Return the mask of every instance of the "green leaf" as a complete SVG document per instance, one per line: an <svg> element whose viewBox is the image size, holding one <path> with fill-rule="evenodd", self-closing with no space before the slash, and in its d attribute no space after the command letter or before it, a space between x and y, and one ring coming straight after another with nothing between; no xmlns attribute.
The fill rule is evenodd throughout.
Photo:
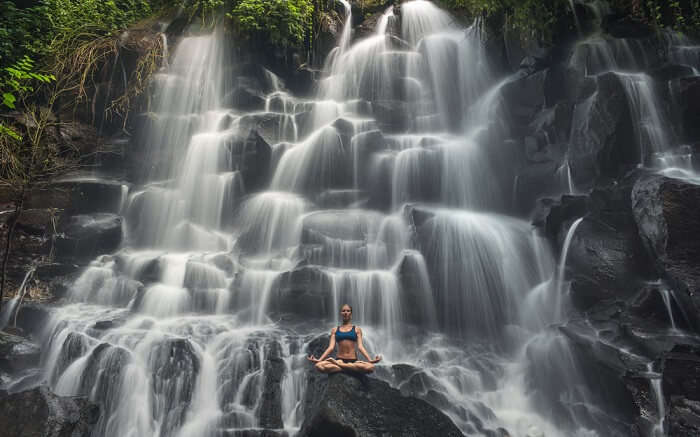
<svg viewBox="0 0 700 437"><path fill-rule="evenodd" d="M15 104L16 98L13 94L9 93L3 93L3 105L11 109L15 109Z"/></svg>

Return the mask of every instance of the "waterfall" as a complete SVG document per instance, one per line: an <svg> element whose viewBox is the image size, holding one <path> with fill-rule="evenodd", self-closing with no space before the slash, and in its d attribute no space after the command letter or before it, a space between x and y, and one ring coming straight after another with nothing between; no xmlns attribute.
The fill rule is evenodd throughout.
<svg viewBox="0 0 700 437"><path fill-rule="evenodd" d="M107 437L242 435L252 430L297 431L303 422L308 343L337 325L340 304L350 303L370 354L383 354L376 377L410 386L413 395L434 401L466 433L494 434L502 427L513 435L610 436L617 425L607 416L608 404L588 385L573 347L560 330L567 296L561 291L567 253L580 218L569 229L558 266L545 239L508 207L514 179L503 90L515 77L499 78L488 63L477 24L466 27L428 0L402 2L400 17L391 7L380 16L374 33L352 43L352 10L348 1L339 46L328 56L315 98L297 98L273 72L229 58L232 51L222 32L181 38L154 82L154 111L144 119L143 144L149 150L143 180L128 189L123 205L128 238L119 252L99 257L83 270L44 329L44 373L54 390L66 395L84 395L103 407L95 434ZM392 364L406 364L417 369L411 383L393 381ZM246 110L232 97L243 91L254 96ZM574 188L568 163L564 171L570 192ZM586 103L578 104L575 113L586 113Z"/></svg>

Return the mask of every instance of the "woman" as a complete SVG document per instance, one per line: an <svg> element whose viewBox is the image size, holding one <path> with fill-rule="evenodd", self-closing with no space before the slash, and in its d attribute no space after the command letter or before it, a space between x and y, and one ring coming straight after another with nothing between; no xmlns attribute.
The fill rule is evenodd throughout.
<svg viewBox="0 0 700 437"><path fill-rule="evenodd" d="M342 325L332 329L328 348L325 351L318 359L311 355L307 358L314 363L317 370L323 373L334 373L346 370L364 373L370 373L374 371L374 363L381 361L381 356L377 355L374 359L370 359L370 357L363 345L362 338L362 331L360 328L350 324L352 315L352 309L350 305L346 304L341 307ZM367 361L357 361L356 347L366 357ZM338 349L337 358L328 357L333 351L337 343Z"/></svg>

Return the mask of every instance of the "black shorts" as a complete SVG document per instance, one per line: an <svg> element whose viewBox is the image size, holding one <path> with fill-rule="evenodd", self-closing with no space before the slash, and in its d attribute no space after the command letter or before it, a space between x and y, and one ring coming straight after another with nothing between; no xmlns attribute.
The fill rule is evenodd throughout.
<svg viewBox="0 0 700 437"><path fill-rule="evenodd" d="M343 363L354 363L359 360L355 359L339 358L338 358L335 359L345 362Z"/></svg>

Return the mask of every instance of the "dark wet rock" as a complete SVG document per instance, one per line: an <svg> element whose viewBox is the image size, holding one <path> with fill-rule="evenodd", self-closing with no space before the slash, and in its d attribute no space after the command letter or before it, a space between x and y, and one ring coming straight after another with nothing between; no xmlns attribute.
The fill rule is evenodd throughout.
<svg viewBox="0 0 700 437"><path fill-rule="evenodd" d="M690 66L674 64L666 64L649 71L648 75L665 85L669 81L675 79L695 76L694 69Z"/></svg>
<svg viewBox="0 0 700 437"><path fill-rule="evenodd" d="M396 274L402 290L402 307L406 313L406 320L410 320L418 326L429 326L437 321L435 313L431 311L433 309L431 289L425 262L420 254L415 251L404 251L400 260L396 268Z"/></svg>
<svg viewBox="0 0 700 437"><path fill-rule="evenodd" d="M74 263L43 263L38 265L34 275L37 279L48 282L59 277L71 276L77 273L81 267Z"/></svg>
<svg viewBox="0 0 700 437"><path fill-rule="evenodd" d="M0 331L0 371L4 371L12 374L29 368L38 366L41 353L38 345L22 337L4 331Z"/></svg>
<svg viewBox="0 0 700 437"><path fill-rule="evenodd" d="M56 184L56 190L67 190L70 194L70 205L65 212L72 215L102 213L118 213L124 201L127 187L121 182L109 180L97 179L80 179L63 181Z"/></svg>
<svg viewBox="0 0 700 437"><path fill-rule="evenodd" d="M225 359L221 361L218 371L218 378L221 389L221 403L223 411L227 413L223 424L229 427L240 427L245 425L246 421L250 421L249 417L240 417L234 412L230 412L226 407L233 404L241 387L244 378L249 374L260 370L262 365L259 358L259 344L255 341L250 341L243 347L232 344L226 347L223 351ZM243 404L251 407L255 406L256 399L250 394L245 394L242 398Z"/></svg>
<svg viewBox="0 0 700 437"><path fill-rule="evenodd" d="M271 341L265 345L265 362L263 366L263 388L260 402L258 410L258 415L261 427L268 428L283 428L282 413L282 390L281 383L286 370L285 364L282 357L281 346L277 341Z"/></svg>
<svg viewBox="0 0 700 437"><path fill-rule="evenodd" d="M225 96L225 101L229 103L233 108L245 111L250 111L263 109L265 106L265 98L256 90L243 84L233 88L235 89Z"/></svg>
<svg viewBox="0 0 700 437"><path fill-rule="evenodd" d="M696 402L700 401L700 347L685 345L677 345L664 356L664 363L662 383L662 391L666 399L672 399L678 397L682 397Z"/></svg>
<svg viewBox="0 0 700 437"><path fill-rule="evenodd" d="M700 141L700 77L692 77L679 79L675 86L682 126L682 139L686 142L693 142Z"/></svg>
<svg viewBox="0 0 700 437"><path fill-rule="evenodd" d="M194 393L195 386L201 365L199 357L191 343L187 339L179 338L173 338L161 342L152 348L148 361L151 365L151 369L153 373L151 389L154 395L158 397L159 401L153 403L154 417L163 417L163 424L161 430L161 437L167 436L184 423L185 417Z"/></svg>
<svg viewBox="0 0 700 437"><path fill-rule="evenodd" d="M51 209L27 209L22 211L22 213L16 225L16 230L30 235L43 236L48 233L50 229L51 219L54 213Z"/></svg>
<svg viewBox="0 0 700 437"><path fill-rule="evenodd" d="M587 196L579 195L562 195L559 199L545 198L539 200L538 205L533 215L532 221L535 226L542 227L547 235L553 239L557 239L559 233L566 223L586 215L588 211Z"/></svg>
<svg viewBox="0 0 700 437"><path fill-rule="evenodd" d="M40 333L44 327L50 316L50 308L46 305L42 303L27 301L29 302L23 302L18 312L17 319L17 325L25 332L35 335Z"/></svg>
<svg viewBox="0 0 700 437"><path fill-rule="evenodd" d="M234 86L244 86L252 90L261 94L268 94L278 89L281 83L279 77L262 65L257 63L247 62L249 63L235 63L230 72L234 78L233 83Z"/></svg>
<svg viewBox="0 0 700 437"><path fill-rule="evenodd" d="M504 85L501 91L505 105L513 121L520 124L527 124L544 105L544 87L546 75L546 71L541 71L528 75L522 70L518 78Z"/></svg>
<svg viewBox="0 0 700 437"><path fill-rule="evenodd" d="M255 113L248 113L242 116L238 120L239 125L243 130L248 129L257 131L260 137L269 144L275 144L282 141L293 141L296 132L295 127L295 122L302 114L286 114L270 112L257 112Z"/></svg>
<svg viewBox="0 0 700 437"><path fill-rule="evenodd" d="M263 138L257 130L250 130L247 134L243 133L233 136L229 141L227 145L230 151L230 157L233 170L240 171L243 179L245 188L247 192L258 190L264 185L268 177L271 154L271 148L267 141Z"/></svg>
<svg viewBox="0 0 700 437"><path fill-rule="evenodd" d="M556 145L568 142L571 129L571 121L573 110L573 106L567 102L562 102L554 105L539 112L530 124L530 128L537 141L540 150L547 145ZM543 158L552 159L556 158L553 150L547 155L540 157L531 152L526 155L528 159L534 161L541 161ZM550 150L550 148L544 150Z"/></svg>
<svg viewBox="0 0 700 437"><path fill-rule="evenodd" d="M332 302L330 278L318 266L303 266L291 271L283 273L279 279L275 297L270 300L270 310L275 313L290 313L302 316L315 317L329 313Z"/></svg>
<svg viewBox="0 0 700 437"><path fill-rule="evenodd" d="M411 127L415 118L412 105L406 102L395 100L382 100L373 102L373 110L377 121L383 132L393 132L404 131Z"/></svg>
<svg viewBox="0 0 700 437"><path fill-rule="evenodd" d="M89 437L99 416L99 408L82 398L60 397L52 394L45 386L27 391L0 396L0 428L5 436L42 437Z"/></svg>
<svg viewBox="0 0 700 437"><path fill-rule="evenodd" d="M397 390L390 387L387 383L371 377L357 377L344 374L324 375L311 370L304 402L304 420L298 436L310 437L315 436L400 436L417 435L463 436L461 432L448 417L425 401L410 397L405 397Z"/></svg>
<svg viewBox="0 0 700 437"><path fill-rule="evenodd" d="M419 205L408 204L404 207L403 214L408 220L411 225L412 226L417 228L422 226L426 222L434 217L435 213L432 211Z"/></svg>
<svg viewBox="0 0 700 437"><path fill-rule="evenodd" d="M216 437L289 437L289 434L285 431L268 430L254 429L225 429L217 431Z"/></svg>
<svg viewBox="0 0 700 437"><path fill-rule="evenodd" d="M77 359L83 356L89 349L94 340L89 339L85 334L77 332L70 332L66 337L62 345L55 364L52 375L50 375L50 379L53 383L57 382L60 377L67 368Z"/></svg>
<svg viewBox="0 0 700 437"><path fill-rule="evenodd" d="M567 265L573 272L571 279L571 292L576 305L585 308L597 303L601 300L628 296L634 291L638 272L638 264L635 255L636 249L634 235L628 235L601 221L589 218L585 218L577 228L572 239L568 254Z"/></svg>
<svg viewBox="0 0 700 437"><path fill-rule="evenodd" d="M669 436L680 437L695 437L700 435L700 402L682 398L672 398L671 400L665 420L667 430Z"/></svg>
<svg viewBox="0 0 700 437"><path fill-rule="evenodd" d="M100 404L105 411L112 411L116 408L119 401L118 396L115 399L115 393L120 393L120 389L123 382L123 373L125 368L131 360L131 355L126 349L106 343L101 343L91 351L80 379L79 394L89 396L92 401Z"/></svg>
<svg viewBox="0 0 700 437"><path fill-rule="evenodd" d="M73 259L84 262L93 259L99 255L113 252L120 246L122 238L122 217L115 214L99 213L101 214L72 216L59 224L58 230L60 234L55 243L56 251L56 257L60 259Z"/></svg>
<svg viewBox="0 0 700 437"><path fill-rule="evenodd" d="M557 64L545 70L544 88L543 91L544 95L545 107L549 108L554 106L558 103L565 103L578 101L582 94L585 94L586 80L577 70L564 64Z"/></svg>
<svg viewBox="0 0 700 437"><path fill-rule="evenodd" d="M669 329L674 322L676 327L680 329L689 330L693 328L689 321L692 320L685 312L686 303L676 297L677 292L673 291L668 285L660 281L645 284L633 298L628 301L628 308L629 312L640 319L636 324L642 325L646 328L653 328L658 325L662 329ZM671 309L672 321L667 307L666 298Z"/></svg>
<svg viewBox="0 0 700 437"><path fill-rule="evenodd" d="M302 242L309 243L322 243L323 237L335 238L345 240L353 240L357 241L365 239L368 232L374 221L378 216L371 212L359 211L355 212L351 212L340 210L328 210L311 213L305 216L302 222Z"/></svg>
<svg viewBox="0 0 700 437"><path fill-rule="evenodd" d="M315 89L319 72L305 66L301 66L286 76L286 83L289 89L297 95L302 96L307 96L312 95Z"/></svg>
<svg viewBox="0 0 700 437"><path fill-rule="evenodd" d="M616 73L606 73L596 77L597 92L576 105L573 114L569 160L575 186L579 189L590 186L599 176L615 177L621 175L641 161L628 101L622 80Z"/></svg>
<svg viewBox="0 0 700 437"><path fill-rule="evenodd" d="M696 309L690 312L697 314L697 308L700 308L700 229L700 217L697 213L696 206L700 201L700 186L679 180L652 175L641 179L635 184L632 197L634 216L642 240L654 261L659 272L665 275L675 288L687 294L693 301Z"/></svg>
<svg viewBox="0 0 700 437"><path fill-rule="evenodd" d="M527 212L532 206L537 196L552 196L563 191L564 187L562 181L560 164L553 161L546 161L544 162L536 162L530 163L520 170L516 176L515 183L514 199L516 199L516 206L520 211Z"/></svg>

